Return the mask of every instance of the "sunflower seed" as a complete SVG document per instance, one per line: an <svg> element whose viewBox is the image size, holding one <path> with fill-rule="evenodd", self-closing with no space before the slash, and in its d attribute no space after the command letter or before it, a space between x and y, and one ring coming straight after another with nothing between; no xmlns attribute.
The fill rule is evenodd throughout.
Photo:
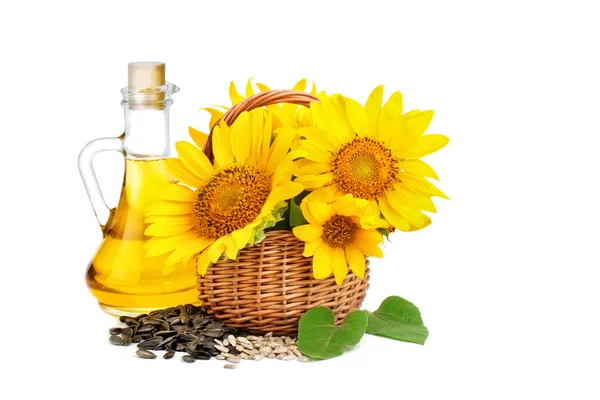
<svg viewBox="0 0 600 400"><path fill-rule="evenodd" d="M119 327L114 327L109 329L109 334L112 335L118 335L122 333L123 328Z"/></svg>
<svg viewBox="0 0 600 400"><path fill-rule="evenodd" d="M273 359L277 357L276 356L274 353L270 353L268 356L267 354L267 358Z"/></svg>
<svg viewBox="0 0 600 400"><path fill-rule="evenodd" d="M174 357L175 353L175 351L170 350L172 351L167 351L163 356L164 359L170 359Z"/></svg>
<svg viewBox="0 0 600 400"><path fill-rule="evenodd" d="M292 355L285 355L284 357L280 358L285 361L294 360L297 358L294 354L290 354Z"/></svg>
<svg viewBox="0 0 600 400"><path fill-rule="evenodd" d="M237 345L236 338L232 335L230 334L228 337L228 339L229 343L235 347Z"/></svg>
<svg viewBox="0 0 600 400"><path fill-rule="evenodd" d="M189 363L194 363L196 360L193 356L189 355L185 355L181 358L182 360L183 361Z"/></svg>
<svg viewBox="0 0 600 400"><path fill-rule="evenodd" d="M136 353L138 356L138 357L146 359L154 359L157 357L156 354L155 354L150 351L142 349L140 349L136 351Z"/></svg>
<svg viewBox="0 0 600 400"><path fill-rule="evenodd" d="M118 346L123 346L125 342L124 342L122 337L116 335L112 335L111 337L110 335L109 342L112 344Z"/></svg>
<svg viewBox="0 0 600 400"><path fill-rule="evenodd" d="M129 327L128 328L122 329L121 335L124 337L132 337L133 335L133 329Z"/></svg>
<svg viewBox="0 0 600 400"><path fill-rule="evenodd" d="M284 347L278 347L273 350L273 352L276 354L286 354L288 350Z"/></svg>
<svg viewBox="0 0 600 400"><path fill-rule="evenodd" d="M236 340L241 344L244 345L244 344L249 345L251 344L249 340L247 338L239 336Z"/></svg>
<svg viewBox="0 0 600 400"><path fill-rule="evenodd" d="M223 346L229 346L230 343L229 343L228 339L224 339L226 340L223 340Z"/></svg>
<svg viewBox="0 0 600 400"><path fill-rule="evenodd" d="M256 361L260 361L260 360L264 359L264 355L262 354L257 354L252 357L252 359Z"/></svg>
<svg viewBox="0 0 600 400"><path fill-rule="evenodd" d="M238 363L241 361L241 358L237 357L232 357L234 358L230 358L226 361L237 364Z"/></svg>
<svg viewBox="0 0 600 400"><path fill-rule="evenodd" d="M301 355L297 357L297 360L301 362L308 362L309 360L309 358L305 356Z"/></svg>
<svg viewBox="0 0 600 400"><path fill-rule="evenodd" d="M259 338L258 337L251 335L250 335L245 338L249 341L255 341Z"/></svg>
<svg viewBox="0 0 600 400"><path fill-rule="evenodd" d="M233 369L237 368L237 365L235 364L225 364L224 367L226 369Z"/></svg>
<svg viewBox="0 0 600 400"><path fill-rule="evenodd" d="M215 358L219 360L225 360L225 357L223 355L219 354L215 357Z"/></svg>
<svg viewBox="0 0 600 400"><path fill-rule="evenodd" d="M209 360L211 357L212 356L208 353L204 351L200 350L197 350L190 352L190 355L194 357L195 359L200 360Z"/></svg>
<svg viewBox="0 0 600 400"><path fill-rule="evenodd" d="M220 351L224 353L229 353L229 348L224 346L215 345L215 348Z"/></svg>
<svg viewBox="0 0 600 400"><path fill-rule="evenodd" d="M236 356L230 353L222 353L220 354L226 358L226 359L235 358Z"/></svg>

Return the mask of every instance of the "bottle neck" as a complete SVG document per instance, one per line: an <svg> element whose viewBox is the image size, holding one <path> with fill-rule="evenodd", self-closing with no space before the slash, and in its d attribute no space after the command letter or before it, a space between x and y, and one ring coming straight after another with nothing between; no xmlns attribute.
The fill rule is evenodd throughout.
<svg viewBox="0 0 600 400"><path fill-rule="evenodd" d="M137 90L126 88L122 89L123 98L122 105L125 111L125 126L124 149L127 158L161 158L168 157L170 152L169 119L169 109L172 103L172 94L177 93L180 89L171 83L167 83L162 86Z"/></svg>
<svg viewBox="0 0 600 400"><path fill-rule="evenodd" d="M169 156L170 148L169 123L169 106L163 109L143 108L135 108L125 107L125 130L124 147L126 156L132 158L157 158Z"/></svg>

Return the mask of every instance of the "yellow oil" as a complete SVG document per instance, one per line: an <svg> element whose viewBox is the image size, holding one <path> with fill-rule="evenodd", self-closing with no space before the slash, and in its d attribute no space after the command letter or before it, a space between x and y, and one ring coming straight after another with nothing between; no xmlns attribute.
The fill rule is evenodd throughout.
<svg viewBox="0 0 600 400"><path fill-rule="evenodd" d="M164 270L167 255L147 258L142 245L150 238L145 235L144 211L153 201L163 185L173 181L165 168L164 159L142 160L126 159L125 178L120 200L104 230L105 236L87 270L86 279L89 289L99 302L102 309L109 313L119 315L135 315L157 309L188 303L197 304L196 270L180 265L176 266L172 271Z"/></svg>

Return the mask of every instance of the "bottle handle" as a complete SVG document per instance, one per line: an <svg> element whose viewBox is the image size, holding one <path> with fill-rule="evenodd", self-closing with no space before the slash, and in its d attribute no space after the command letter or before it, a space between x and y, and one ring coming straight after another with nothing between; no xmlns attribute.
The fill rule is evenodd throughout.
<svg viewBox="0 0 600 400"><path fill-rule="evenodd" d="M91 204L97 219L103 232L108 224L114 210L108 207L106 203L97 179L92 162L95 155L100 152L109 151L117 151L125 156L124 145L124 133L121 136L112 138L102 138L93 140L86 145L81 151L78 158L78 165L80 174Z"/></svg>

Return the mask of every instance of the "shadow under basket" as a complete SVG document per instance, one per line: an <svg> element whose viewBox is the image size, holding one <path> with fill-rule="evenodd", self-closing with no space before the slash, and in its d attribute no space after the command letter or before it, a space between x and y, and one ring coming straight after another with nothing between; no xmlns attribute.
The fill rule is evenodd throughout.
<svg viewBox="0 0 600 400"><path fill-rule="evenodd" d="M364 280L349 272L340 286L336 285L333 276L322 280L314 280L312 268L312 257L303 257L304 243L295 237L290 230L268 231L264 240L260 243L240 250L236 260L221 260L209 267L204 277L198 277L199 298L209 313L214 315L227 326L243 329L253 333L263 333L272 332L277 335L292 335L297 333L298 322L303 313L316 306L326 306L332 309L339 324L349 312L359 309L365 297L369 284L368 260Z"/></svg>

